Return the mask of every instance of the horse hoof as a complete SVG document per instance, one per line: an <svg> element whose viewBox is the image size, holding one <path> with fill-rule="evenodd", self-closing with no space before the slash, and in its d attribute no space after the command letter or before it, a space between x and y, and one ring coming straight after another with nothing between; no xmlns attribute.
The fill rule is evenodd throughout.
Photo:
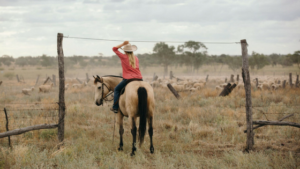
<svg viewBox="0 0 300 169"><path fill-rule="evenodd" d="M134 153L129 154L132 156L133 156L136 154Z"/></svg>
<svg viewBox="0 0 300 169"><path fill-rule="evenodd" d="M151 147L150 150L151 154L155 153L154 152L154 147Z"/></svg>
<svg viewBox="0 0 300 169"><path fill-rule="evenodd" d="M123 151L123 149L124 148L120 147L119 146L118 151Z"/></svg>

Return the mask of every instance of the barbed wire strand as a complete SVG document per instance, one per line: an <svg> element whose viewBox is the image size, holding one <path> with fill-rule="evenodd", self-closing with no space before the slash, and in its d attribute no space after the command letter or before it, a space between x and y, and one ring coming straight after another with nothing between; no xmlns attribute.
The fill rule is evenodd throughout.
<svg viewBox="0 0 300 169"><path fill-rule="evenodd" d="M7 111L17 111L30 110L60 110L58 109L7 109ZM0 111L4 111L5 110L1 110L0 108Z"/></svg>
<svg viewBox="0 0 300 169"><path fill-rule="evenodd" d="M122 42L125 40L117 40L109 39L93 38L82 37L78 37L62 36L66 38L79 39L90 40L107 41L117 41ZM151 43L156 43L160 42L171 43L186 43L182 41L152 41L136 40L130 40L130 42L134 42ZM241 42L202 42L200 43L209 44L238 44ZM201 42L199 41L194 41L197 42Z"/></svg>
<svg viewBox="0 0 300 169"><path fill-rule="evenodd" d="M5 105L18 104L58 104L58 102L52 103L40 103L37 102L33 103L5 103Z"/></svg>

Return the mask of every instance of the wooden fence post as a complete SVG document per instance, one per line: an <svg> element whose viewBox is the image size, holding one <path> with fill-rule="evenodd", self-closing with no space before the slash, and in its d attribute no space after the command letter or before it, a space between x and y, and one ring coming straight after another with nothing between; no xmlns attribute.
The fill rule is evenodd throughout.
<svg viewBox="0 0 300 169"><path fill-rule="evenodd" d="M207 75L206 80L207 83L208 81L209 75Z"/></svg>
<svg viewBox="0 0 300 169"><path fill-rule="evenodd" d="M87 83L91 80L90 79L88 75L88 73L86 73L86 81ZM121 75L119 76L122 76L122 72Z"/></svg>
<svg viewBox="0 0 300 169"><path fill-rule="evenodd" d="M230 79L230 83L231 81L233 84L234 80L234 75L232 74Z"/></svg>
<svg viewBox="0 0 300 169"><path fill-rule="evenodd" d="M289 73L289 79L290 87L292 88L293 87L292 80L292 73Z"/></svg>
<svg viewBox="0 0 300 169"><path fill-rule="evenodd" d="M63 40L63 35L62 33L58 33L57 36L57 48L58 58L59 76L59 112L58 131L58 138L59 142L63 142L64 138L64 127L65 109L65 100L64 96L65 92L65 87L64 68L64 58L62 42Z"/></svg>
<svg viewBox="0 0 300 169"><path fill-rule="evenodd" d="M239 82L239 74L237 74L237 82Z"/></svg>
<svg viewBox="0 0 300 169"><path fill-rule="evenodd" d="M155 81L155 78L156 76L154 72L153 76L153 80L151 81Z"/></svg>
<svg viewBox="0 0 300 169"><path fill-rule="evenodd" d="M296 84L295 84L298 89L299 87L299 75L297 75L296 80Z"/></svg>
<svg viewBox="0 0 300 169"><path fill-rule="evenodd" d="M20 82L20 80L18 74L16 76L18 82Z"/></svg>
<svg viewBox="0 0 300 169"><path fill-rule="evenodd" d="M174 72L170 71L170 77L168 78L172 79L173 77L173 73Z"/></svg>
<svg viewBox="0 0 300 169"><path fill-rule="evenodd" d="M243 61L242 74L244 82L245 82L244 85L246 97L246 112L247 130L247 138L246 151L248 151L252 150L254 142L254 137L252 119L252 109L251 90L250 75L249 70L248 59L248 55L247 44L248 46L246 39L244 39L239 42L241 42L242 56Z"/></svg>
<svg viewBox="0 0 300 169"><path fill-rule="evenodd" d="M80 79L76 78L76 79L80 84L84 84L83 83Z"/></svg>
<svg viewBox="0 0 300 169"><path fill-rule="evenodd" d="M43 84L45 85L48 81L48 80L52 81L50 77L47 77L47 78L44 82Z"/></svg>
<svg viewBox="0 0 300 169"><path fill-rule="evenodd" d="M53 75L52 74L53 86L56 87L56 77L57 76Z"/></svg>
<svg viewBox="0 0 300 169"><path fill-rule="evenodd" d="M180 99L181 98L177 91L176 91L170 83L168 83L167 86L169 89L174 95L177 99Z"/></svg>
<svg viewBox="0 0 300 169"><path fill-rule="evenodd" d="M256 90L258 87L258 78L255 78L256 82Z"/></svg>
<svg viewBox="0 0 300 169"><path fill-rule="evenodd" d="M36 86L37 86L39 79L40 75L38 75L35 85Z"/></svg>
<svg viewBox="0 0 300 169"><path fill-rule="evenodd" d="M225 78L225 83L227 83L227 78Z"/></svg>
<svg viewBox="0 0 300 169"><path fill-rule="evenodd" d="M284 80L283 83L282 87L283 87L284 90L286 85L286 80Z"/></svg>
<svg viewBox="0 0 300 169"><path fill-rule="evenodd" d="M9 130L8 126L9 126L8 116L7 113L6 108L4 108L4 111L6 119L6 129L7 133ZM12 148L11 145L11 143L10 136L8 136L9 147Z"/></svg>

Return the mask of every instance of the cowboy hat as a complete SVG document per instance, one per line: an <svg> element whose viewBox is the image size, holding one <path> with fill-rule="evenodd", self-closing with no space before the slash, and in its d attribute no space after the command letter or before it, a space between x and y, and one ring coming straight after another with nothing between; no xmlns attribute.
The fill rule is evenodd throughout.
<svg viewBox="0 0 300 169"><path fill-rule="evenodd" d="M132 52L137 50L137 46L135 45L128 44L126 45L122 48L123 51L128 52Z"/></svg>

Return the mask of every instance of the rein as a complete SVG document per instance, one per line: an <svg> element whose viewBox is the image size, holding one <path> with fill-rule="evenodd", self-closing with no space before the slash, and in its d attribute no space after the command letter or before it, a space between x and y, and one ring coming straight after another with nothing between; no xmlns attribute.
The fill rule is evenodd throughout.
<svg viewBox="0 0 300 169"><path fill-rule="evenodd" d="M102 87L102 99L101 97L102 107L103 105L103 100L106 101L111 101L114 99L108 100L106 99L107 97L114 93L103 81L102 85L101 89ZM104 99L103 97L104 89L104 85L109 91L109 92L105 97Z"/></svg>

